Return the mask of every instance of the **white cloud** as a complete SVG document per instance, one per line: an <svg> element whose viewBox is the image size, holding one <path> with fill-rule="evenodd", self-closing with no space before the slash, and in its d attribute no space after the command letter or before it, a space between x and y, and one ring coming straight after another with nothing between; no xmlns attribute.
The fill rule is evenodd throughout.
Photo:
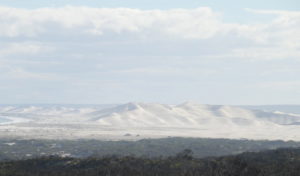
<svg viewBox="0 0 300 176"><path fill-rule="evenodd" d="M119 34L129 32L137 33L141 36L158 34L173 37L177 37L191 39L203 39L212 37L218 34L223 34L236 32L238 36L249 38L258 41L265 41L280 33L279 37L283 35L294 34L299 35L300 19L300 12L256 10L248 9L246 10L253 13L268 14L275 14L279 16L270 23L260 23L248 25L226 23L222 20L222 16L218 13L207 7L192 9L153 10L144 10L124 8L101 8L79 7L68 6L61 8L44 8L33 10L20 9L4 7L0 7L0 23L1 21L0 35L9 37L26 36L32 37L42 35L64 32L70 32L70 29L75 30L77 35L88 33L92 34L101 35L112 32Z"/></svg>
<svg viewBox="0 0 300 176"><path fill-rule="evenodd" d="M260 8L260 10L248 8L245 8L245 10L252 13L263 14L276 15L280 15L280 16L284 15L284 16L288 15L289 16L299 16L300 12L298 11L293 11L277 10L265 10L267 9L261 10Z"/></svg>
<svg viewBox="0 0 300 176"><path fill-rule="evenodd" d="M148 67L144 68L138 67L140 68L134 68L123 70L109 71L112 73L128 74L137 75L154 75L167 76L165 75L172 76L183 76L183 75L187 76L191 76L195 75L200 76L210 76L215 74L219 72L218 71L214 69L198 68L190 68L162 67L163 68L155 67L152 68Z"/></svg>
<svg viewBox="0 0 300 176"><path fill-rule="evenodd" d="M0 72L0 79L17 79L36 80L42 80L46 81L53 80L60 80L65 79L61 75L59 76L53 73L48 73L34 72L26 70L22 68L16 67L12 67L7 65L1 69Z"/></svg>
<svg viewBox="0 0 300 176"><path fill-rule="evenodd" d="M143 10L124 8L108 9L102 8L76 7L68 6L63 8L45 8L33 10L18 9L5 7L0 7L0 23L1 21L0 35L11 37L25 36L30 37L35 37L37 36L55 32L57 33L61 32L63 33L71 29L76 31L82 34L87 33L99 35L112 32L118 34L126 32L131 32L138 33L142 36L149 35L154 35L150 33L156 33L172 37L189 38L208 38L216 34L222 27L219 14L206 7L194 9L176 9L163 11L161 10Z"/></svg>
<svg viewBox="0 0 300 176"><path fill-rule="evenodd" d="M226 57L233 57L238 59L241 58L252 60L268 60L287 59L285 58L294 59L299 59L300 57L300 50L293 49L285 47L281 46L283 47L255 47L243 48L233 49L232 52Z"/></svg>
<svg viewBox="0 0 300 176"><path fill-rule="evenodd" d="M12 38L16 40L32 40L38 43L14 43L16 44L5 43L0 51L0 55L4 55L15 53L33 54L50 49L40 44L52 41L59 42L65 42L77 38L82 44L90 42L87 40L95 40L99 41L104 40L116 42L112 44L116 47L123 47L122 42L123 38L135 41L141 41L145 39L149 39L160 40L172 44L182 41L195 40L206 40L207 42L214 41L217 46L227 45L227 42L236 41L236 43L229 47L226 52L222 54L213 54L214 57L234 57L256 59L298 58L300 45L300 12L261 10L245 9L250 12L265 15L271 14L275 15L274 19L268 22L259 22L252 24L226 23L222 18L222 15L208 7L192 9L150 10L145 10L125 8L98 8L67 6L60 8L42 8L33 10L4 7L0 7L0 36L7 40ZM247 42L252 44L241 46L238 44ZM54 42L53 47L58 44ZM80 41L83 39L88 41Z"/></svg>
<svg viewBox="0 0 300 176"><path fill-rule="evenodd" d="M278 90L291 91L295 91L299 92L300 85L300 81L296 80L294 81L278 81L270 82L260 83L259 86L260 88Z"/></svg>
<svg viewBox="0 0 300 176"><path fill-rule="evenodd" d="M208 103L215 95L215 99L225 96L229 99L238 99L242 97L240 101L245 102L245 92L249 93L248 97L264 97L267 93L270 99L285 92L291 97L299 98L299 78L300 58L300 12L258 10L247 10L262 16L271 14L271 20L256 21L255 23L229 23L224 20L221 14L208 7L193 9L147 10L123 8L99 8L66 6L58 8L24 9L4 7L0 7L0 85L5 84L9 93L4 92L1 96L2 101L9 101L14 95L17 103L20 97L15 94L23 94L26 100L32 103L32 92L41 92L40 99L50 97L57 102L63 102L75 100L78 95L89 95L90 99L124 101L139 98L159 92L170 99L185 99L187 95L207 97ZM137 92L141 93L136 97L129 95ZM61 96L50 96L57 93ZM9 94L9 98L3 99Z"/></svg>
<svg viewBox="0 0 300 176"><path fill-rule="evenodd" d="M283 46L291 48L298 48L299 50L300 45L299 41L300 37L300 11L286 11L266 10L262 10L246 9L247 11L258 14L267 15L276 15L276 17L270 22L263 25L261 23L259 26L259 34L265 38L269 43L272 43L276 45Z"/></svg>
<svg viewBox="0 0 300 176"><path fill-rule="evenodd" d="M48 52L53 50L53 48L46 46L41 45L43 44L39 44L27 42L21 42L19 43L8 43L0 44L0 58L5 56L6 57L10 55L18 55L16 54L23 55L25 54L29 55L33 55L38 54L42 52Z"/></svg>
<svg viewBox="0 0 300 176"><path fill-rule="evenodd" d="M6 75L7 76L11 78L24 79L47 79L48 77L48 76L44 74L40 74L31 72L18 68L17 69L13 69L9 71Z"/></svg>

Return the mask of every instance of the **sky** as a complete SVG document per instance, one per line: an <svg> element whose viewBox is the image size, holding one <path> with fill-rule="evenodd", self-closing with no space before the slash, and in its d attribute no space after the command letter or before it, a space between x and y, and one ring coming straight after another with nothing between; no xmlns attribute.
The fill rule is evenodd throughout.
<svg viewBox="0 0 300 176"><path fill-rule="evenodd" d="M176 104L186 101L193 101L205 104L253 105L272 104L300 104L300 0L268 0L264 1L212 0L158 0L60 0L29 0L25 1L15 0L0 0L0 104L105 104L135 102L147 102Z"/></svg>

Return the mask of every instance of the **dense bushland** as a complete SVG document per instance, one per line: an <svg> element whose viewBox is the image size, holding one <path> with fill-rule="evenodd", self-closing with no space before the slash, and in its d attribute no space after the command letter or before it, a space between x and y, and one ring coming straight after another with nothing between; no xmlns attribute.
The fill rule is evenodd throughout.
<svg viewBox="0 0 300 176"><path fill-rule="evenodd" d="M202 176L287 176L300 176L300 149L279 149L255 153L246 153L232 156L204 158L205 159L193 158L191 150L185 150L172 157L158 157L154 158L127 156L118 157L116 156L109 156L97 158L87 158L83 159L69 158L64 158L53 156L34 159L15 161L4 162L0 163L0 175L3 176L85 176Z"/></svg>
<svg viewBox="0 0 300 176"><path fill-rule="evenodd" d="M112 141L90 140L34 140L0 139L0 161L5 159L14 160L37 158L44 156L56 155L63 156L68 156L76 158L84 158L92 156L101 157L109 155L128 156L146 157L150 158L163 156L164 157L173 156L187 148L193 150L194 154L194 157L199 158L215 156L221 156L237 154L245 152L255 152L272 149L283 148L295 148L300 147L300 142L290 141L279 141L257 140L242 140L220 139L198 138L173 138L156 139L144 139L136 141Z"/></svg>

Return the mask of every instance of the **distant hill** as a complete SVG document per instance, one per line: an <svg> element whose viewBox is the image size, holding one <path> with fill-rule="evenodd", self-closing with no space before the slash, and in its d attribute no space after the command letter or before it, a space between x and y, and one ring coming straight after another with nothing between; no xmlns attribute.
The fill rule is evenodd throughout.
<svg viewBox="0 0 300 176"><path fill-rule="evenodd" d="M275 111L265 110L264 107L244 107L221 105L206 105L189 102L177 105L171 105L152 103L130 103L119 105L84 105L80 106L62 105L56 105L48 106L42 105L0 106L0 137L39 139L83 139L126 140L136 140L146 138L158 138L171 136L176 137L200 137L237 139L241 138L254 139L265 139L300 140L300 114L285 112L279 110Z"/></svg>
<svg viewBox="0 0 300 176"><path fill-rule="evenodd" d="M243 108L251 109L253 110L257 109L255 110L260 110L274 112L278 111L287 113L300 114L300 105L260 105L258 106L240 106Z"/></svg>

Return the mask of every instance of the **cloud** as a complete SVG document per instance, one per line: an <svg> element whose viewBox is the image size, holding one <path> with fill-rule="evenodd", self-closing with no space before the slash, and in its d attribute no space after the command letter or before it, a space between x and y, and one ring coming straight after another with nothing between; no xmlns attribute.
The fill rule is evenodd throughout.
<svg viewBox="0 0 300 176"><path fill-rule="evenodd" d="M53 73L46 73L29 71L23 68L8 66L10 65L7 65L3 67L2 68L0 71L0 79L9 80L13 79L24 80L40 80L44 81L55 80L60 80L64 79L64 77L60 75L60 76Z"/></svg>
<svg viewBox="0 0 300 176"><path fill-rule="evenodd" d="M251 60L269 60L288 59L286 58L293 59L299 59L300 57L300 50L292 49L287 47L281 46L283 47L255 47L243 48L233 49L232 52L226 57L230 57L238 59L241 58Z"/></svg>
<svg viewBox="0 0 300 176"><path fill-rule="evenodd" d="M158 68L160 67L155 67L151 68L147 67L143 68L139 67L138 68L134 68L122 70L110 71L110 73L124 74L141 75L150 75L169 76L183 76L183 75L187 76L191 76L195 75L200 76L210 76L215 74L219 72L218 71L214 69L210 69L202 68L201 69L197 68L184 68L168 67L164 67Z"/></svg>
<svg viewBox="0 0 300 176"><path fill-rule="evenodd" d="M7 75L7 76L11 78L24 79L39 79L44 80L49 78L49 76L45 74L40 74L31 72L18 68L17 69L13 69L8 72Z"/></svg>
<svg viewBox="0 0 300 176"><path fill-rule="evenodd" d="M274 44L291 48L298 48L300 47L300 43L298 42L300 37L300 11L290 11L268 10L263 10L245 9L248 11L252 13L266 15L275 15L276 17L270 22L263 25L261 23L259 26L259 35L264 36L264 40L266 40L270 43L274 43Z"/></svg>
<svg viewBox="0 0 300 176"><path fill-rule="evenodd" d="M300 14L300 12L298 11L293 11L279 10L275 10L257 9L245 8L245 10L252 13L261 14L276 15L282 15L280 16L284 15L287 16L285 15L294 16L299 16Z"/></svg>
<svg viewBox="0 0 300 176"><path fill-rule="evenodd" d="M6 57L10 55L23 55L24 57L24 54L29 55L34 55L38 54L42 52L47 53L45 52L49 52L54 49L53 48L45 46L43 46L43 44L32 43L28 42L22 42L18 43L14 42L7 42L9 43L4 43L0 44L0 58L2 57Z"/></svg>
<svg viewBox="0 0 300 176"><path fill-rule="evenodd" d="M21 94L31 101L30 93L34 87L41 92L41 96L49 97L49 92L56 90L61 95L54 98L56 102L68 100L75 100L78 95L84 95L88 92L91 99L112 99L119 101L119 95L124 101L135 97L127 96L129 92L139 92L141 97L156 92L173 90L169 97L185 99L187 93L206 97L227 95L228 99L243 97L246 91L257 91L249 96L257 94L262 97L266 92L271 97L285 89L289 94L297 95L298 82L285 82L292 79L297 80L299 74L300 42L300 29L299 12L258 10L247 10L262 17L270 15L270 20L258 20L254 22L227 22L219 12L207 7L192 9L147 10L124 8L100 8L67 6L59 8L26 9L5 7L0 7L0 76L1 82L6 84L11 95L24 90ZM207 95L214 91L220 94ZM116 96L111 92L120 92ZM267 91L262 93L258 89ZM6 97L6 92L1 95Z"/></svg>
<svg viewBox="0 0 300 176"><path fill-rule="evenodd" d="M1 23L0 36L15 37L21 36L34 37L53 33L53 31L60 33L67 33L70 29L75 30L77 34L84 34L103 35L112 32L118 34L128 32L139 33L142 35L147 35L147 33L159 33L163 35L178 36L184 38L208 38L214 35L220 28L219 14L214 12L210 8L204 7L190 10L186 9L178 9L162 11L163 10L144 10L124 8L109 9L104 8L76 7L69 6L61 8L43 8L34 10L20 9L4 7L0 7L0 21Z"/></svg>
<svg viewBox="0 0 300 176"><path fill-rule="evenodd" d="M291 56L295 58L299 56L300 38L300 12L245 9L246 11L263 15L271 14L276 16L269 22L258 22L250 24L230 23L224 21L221 14L208 7L204 7L192 9L150 10L145 10L125 8L97 8L87 7L65 6L67 7L55 8L25 9L5 7L0 7L0 37L4 40L19 40L23 42L34 41L41 43L76 41L80 43L88 43L92 41L103 42L111 42L117 47L121 47L128 42L134 42L137 44L142 41L147 41L156 40L171 44L175 42L179 43L182 41L205 41L207 43L214 43L215 47L226 45L232 41L236 41L231 48L228 48L224 56L229 55L244 58L254 57L263 59L267 57L272 59L274 55L273 51L279 51L280 54L274 57L287 58ZM23 52L34 53L47 49L38 44L8 44L4 48L9 48L0 51L0 55L16 52ZM57 43L52 43L56 48ZM214 55L217 57L223 57L220 55Z"/></svg>
<svg viewBox="0 0 300 176"><path fill-rule="evenodd" d="M260 83L259 86L260 88L269 89L273 89L278 90L299 92L300 85L300 81L299 80L295 80L293 81L280 81L268 82Z"/></svg>

